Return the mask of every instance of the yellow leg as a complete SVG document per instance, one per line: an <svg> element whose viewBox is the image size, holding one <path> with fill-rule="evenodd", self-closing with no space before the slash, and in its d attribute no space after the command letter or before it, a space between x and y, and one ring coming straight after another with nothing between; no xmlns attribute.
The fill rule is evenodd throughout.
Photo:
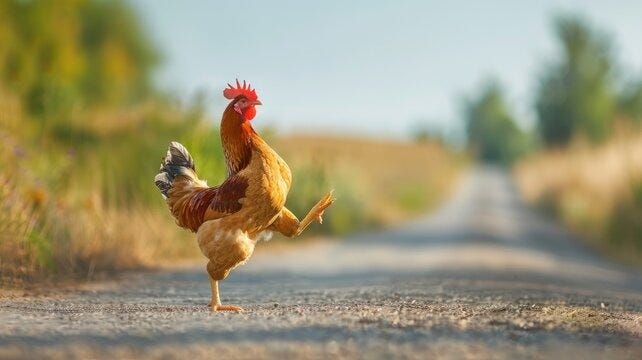
<svg viewBox="0 0 642 360"><path fill-rule="evenodd" d="M322 216L326 208L330 206L335 200L333 197L334 190L331 190L313 207L299 224L296 234L297 235L301 234L313 221L317 221L322 224Z"/></svg>
<svg viewBox="0 0 642 360"><path fill-rule="evenodd" d="M210 304L207 305L212 307L211 311L240 311L244 310L241 307L232 305L222 305L220 300L218 286L218 281L210 278L212 297Z"/></svg>

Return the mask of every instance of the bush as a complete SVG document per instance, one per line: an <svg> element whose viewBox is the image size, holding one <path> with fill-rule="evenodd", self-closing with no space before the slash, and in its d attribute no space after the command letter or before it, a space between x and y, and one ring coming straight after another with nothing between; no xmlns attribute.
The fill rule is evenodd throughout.
<svg viewBox="0 0 642 360"><path fill-rule="evenodd" d="M313 232L339 235L361 229L374 222L368 211L370 210L362 197L358 195L359 191L357 186L344 171L333 171L331 176L325 167L317 164L300 166L293 169L293 182L286 206L296 215L302 219L310 209L327 191L334 189L337 200L327 211L324 216L324 222L323 226L312 225L310 230Z"/></svg>
<svg viewBox="0 0 642 360"><path fill-rule="evenodd" d="M631 187L631 197L617 204L612 213L607 231L607 235L609 240L620 254L626 254L627 260L633 261L638 263L642 263L642 180L635 180Z"/></svg>

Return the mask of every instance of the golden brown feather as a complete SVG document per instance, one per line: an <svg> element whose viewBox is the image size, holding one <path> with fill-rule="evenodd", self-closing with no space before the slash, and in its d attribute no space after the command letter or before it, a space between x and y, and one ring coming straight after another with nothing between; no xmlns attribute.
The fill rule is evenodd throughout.
<svg viewBox="0 0 642 360"><path fill-rule="evenodd" d="M209 259L207 269L212 287L212 310L240 310L238 307L221 305L218 293L218 281L225 279L232 269L248 260L252 254L258 237L263 231L270 230L278 231L289 237L297 236L313 221L321 222L323 212L334 200L330 191L311 210L301 222L284 206L292 179L291 172L284 160L255 132L247 118L255 115L254 105L260 104L255 93L238 88L230 93L241 93L232 100L224 112L221 123L221 137L228 175L225 181L218 186L209 187L196 176L193 160L185 148L177 143L172 143L155 181L160 190L167 198L167 203L179 226L195 232L201 252Z"/></svg>

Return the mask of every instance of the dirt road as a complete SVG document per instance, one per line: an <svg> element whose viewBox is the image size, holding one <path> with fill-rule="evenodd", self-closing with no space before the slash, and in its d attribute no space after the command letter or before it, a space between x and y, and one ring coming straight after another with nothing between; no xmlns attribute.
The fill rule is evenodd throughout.
<svg viewBox="0 0 642 360"><path fill-rule="evenodd" d="M567 234L519 204L514 188L504 173L488 168L473 169L453 198L436 213L396 229L357 236L341 241L319 242L276 252L264 251L271 243L262 243L250 264L236 270L221 286L222 301L246 307L243 313L210 313L206 305L210 288L202 267L150 273L125 274L122 279L59 296L39 296L0 300L0 358L29 357L182 358L321 358L346 356L362 358L547 358L551 356L579 358L642 358L642 275L595 256Z"/></svg>

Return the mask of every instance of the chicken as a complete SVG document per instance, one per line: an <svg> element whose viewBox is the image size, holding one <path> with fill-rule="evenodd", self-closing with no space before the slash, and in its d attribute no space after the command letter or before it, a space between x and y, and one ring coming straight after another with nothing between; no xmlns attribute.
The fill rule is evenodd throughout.
<svg viewBox="0 0 642 360"><path fill-rule="evenodd" d="M210 187L197 176L194 161L184 146L177 142L171 142L167 153L155 178L155 183L166 200L171 213L179 226L195 232L200 249L209 260L206 268L211 284L211 310L241 311L240 307L232 305L222 305L219 297L218 282L225 279L231 270L247 261L252 254L257 241L265 231L277 231L288 237L298 236L314 221L321 223L324 210L334 202L332 190L323 196L301 221L285 206L292 179L291 171L286 163L259 135L250 124L256 113L256 106L261 104L255 90L244 81L242 86L237 79L235 87L230 85L223 91L225 98L232 100L222 115L220 134L227 166L227 177L219 186Z"/></svg>

